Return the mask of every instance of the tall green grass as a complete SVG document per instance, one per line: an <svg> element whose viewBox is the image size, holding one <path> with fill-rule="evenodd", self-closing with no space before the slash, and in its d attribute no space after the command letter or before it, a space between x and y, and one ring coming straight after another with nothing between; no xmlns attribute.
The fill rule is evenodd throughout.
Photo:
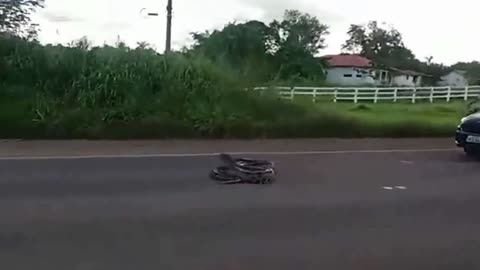
<svg viewBox="0 0 480 270"><path fill-rule="evenodd" d="M4 104L28 104L26 105L10 105L12 111L19 111L15 114L9 114L12 118L11 122L29 122L36 134L32 135L21 132L14 132L15 128L2 129L1 135L61 137L118 137L215 136L236 135L230 129L242 130L241 126L255 126L281 118L285 119L303 117L307 112L302 107L277 100L270 96L260 96L254 93L244 91L245 84L232 73L219 69L203 58L188 58L180 54L160 55L151 50L132 50L125 48L102 47L89 50L81 47L43 46L18 39L1 39L0 44L1 68L9 72L2 72L0 96Z"/></svg>
<svg viewBox="0 0 480 270"><path fill-rule="evenodd" d="M330 136L353 137L382 136L441 136L450 134L453 122L443 121L429 121L425 118L391 121L349 113L341 108L311 106L283 101L274 95L257 93L243 90L250 83L231 70L220 68L203 58L187 56L179 53L161 56L152 50L117 48L107 46L89 49L83 44L74 47L54 46L45 46L16 39L0 37L0 138L130 138L207 137L211 138L232 137L321 137Z"/></svg>

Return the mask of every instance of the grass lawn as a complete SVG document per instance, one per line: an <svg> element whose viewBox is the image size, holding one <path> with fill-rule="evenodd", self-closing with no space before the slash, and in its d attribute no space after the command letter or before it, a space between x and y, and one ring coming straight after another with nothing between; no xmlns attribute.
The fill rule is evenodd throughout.
<svg viewBox="0 0 480 270"><path fill-rule="evenodd" d="M353 104L351 103L316 103L314 106L323 110L334 110L347 115L360 118L366 121L371 121L392 122L410 120L447 123L454 125L458 124L459 120L465 113L466 104L459 102L453 103L440 103L436 104L426 103L421 104L399 103L382 104L362 103Z"/></svg>
<svg viewBox="0 0 480 270"><path fill-rule="evenodd" d="M370 121L403 121L406 119L415 119L456 123L466 114L467 108L467 102L463 101L441 102L433 103L425 102L413 104L405 101L396 103L390 102L377 103L369 102L354 103L352 102L339 102L335 103L329 100L313 102L310 97L296 97L293 103L298 103L314 110L331 111L359 118Z"/></svg>
<svg viewBox="0 0 480 270"><path fill-rule="evenodd" d="M322 101L314 103L308 98L296 98L293 102L301 104L315 111L329 112L339 118L351 118L356 125L364 126L364 128L372 131L370 134L381 137L397 136L397 134L405 134L400 136L428 136L449 136L453 134L460 120L467 112L467 103L463 101L455 101L448 103L444 102L432 103L423 102L414 104L405 102L391 103L380 103L366 102L362 103L342 102L335 103L331 101Z"/></svg>

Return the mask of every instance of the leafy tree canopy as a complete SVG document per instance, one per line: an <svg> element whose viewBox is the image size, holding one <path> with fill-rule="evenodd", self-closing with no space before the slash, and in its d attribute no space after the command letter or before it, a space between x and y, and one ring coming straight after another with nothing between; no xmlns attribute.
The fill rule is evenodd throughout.
<svg viewBox="0 0 480 270"><path fill-rule="evenodd" d="M0 0L0 33L5 33L28 38L32 39L36 38L37 30L37 26L31 23L31 14L36 10L44 7L44 0Z"/></svg>
<svg viewBox="0 0 480 270"><path fill-rule="evenodd" d="M258 21L250 21L243 23L230 23L221 30L216 30L212 32L207 31L199 33L191 33L195 44L186 52L190 54L202 55L219 64L223 64L240 72L244 75L251 78L255 81L261 80L263 81L275 79L280 80L288 80L295 78L310 80L322 79L324 75L322 62L313 56L325 47L325 37L329 34L327 25L322 24L316 17L294 10L286 10L281 21L275 20L268 24Z"/></svg>
<svg viewBox="0 0 480 270"><path fill-rule="evenodd" d="M424 61L420 61L414 54L404 43L402 35L398 30L393 27L388 27L382 26L376 21L372 21L365 25L359 25L355 24L351 25L348 31L348 38L341 48L347 51L360 54L370 59L380 67L393 67L418 71L430 75L431 84L437 82L445 74L451 70L447 67L433 62L433 57L428 57Z"/></svg>

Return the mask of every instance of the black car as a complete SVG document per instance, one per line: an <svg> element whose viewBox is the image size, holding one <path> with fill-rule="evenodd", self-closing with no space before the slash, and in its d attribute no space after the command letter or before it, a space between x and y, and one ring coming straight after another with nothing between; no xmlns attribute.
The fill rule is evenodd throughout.
<svg viewBox="0 0 480 270"><path fill-rule="evenodd" d="M471 155L476 154L480 154L480 112L475 112L461 119L461 123L459 124L457 128L455 142L458 147L462 147L467 155Z"/></svg>

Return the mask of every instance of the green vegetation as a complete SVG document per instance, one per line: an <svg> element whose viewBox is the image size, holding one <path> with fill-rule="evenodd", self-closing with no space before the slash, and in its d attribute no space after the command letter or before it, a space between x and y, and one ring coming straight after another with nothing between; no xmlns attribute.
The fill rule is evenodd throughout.
<svg viewBox="0 0 480 270"><path fill-rule="evenodd" d="M35 38L35 29L31 28L27 19L32 8L40 7L43 1L27 0L7 0L1 9L15 7L6 20L0 16L0 138L7 138L199 138L316 137L402 137L451 135L464 110L461 103L443 105L377 104L360 105L328 102L315 103L298 100L293 102L281 100L275 94L246 91L251 86L278 84L323 84L325 63L313 57L324 45L324 37L328 32L328 27L312 16L295 11L287 11L283 19L266 24L254 21L241 24L229 24L223 30L193 34L196 43L190 48L166 55L158 54L142 41L135 50L120 42L114 46L92 47L86 37L66 46L40 45Z"/></svg>
<svg viewBox="0 0 480 270"><path fill-rule="evenodd" d="M284 101L269 93L261 94L244 90L248 83L238 79L237 73L220 68L203 57L194 57L182 54L160 55L149 49L129 49L123 46L94 48L90 49L86 40L76 43L74 47L44 46L20 39L8 37L0 40L1 69L10 71L0 75L1 137L31 138L145 138L242 137L246 138L263 137L315 137L336 136L345 137L386 136L390 137L407 136L441 136L451 134L463 110L460 104L435 105L369 104L361 106L348 103L315 103L299 100L294 102Z"/></svg>
<svg viewBox="0 0 480 270"><path fill-rule="evenodd" d="M8 136L29 137L135 137L194 136L224 136L237 126L266 123L282 118L302 117L306 112L299 106L278 101L270 97L261 97L244 91L242 86L234 76L201 59L191 59L179 54L159 55L150 50L105 47L86 50L83 42L74 48L43 46L18 39L7 38L0 41L0 54L2 58L2 70L10 71L1 75L2 124L1 133L2 137Z"/></svg>
<svg viewBox="0 0 480 270"><path fill-rule="evenodd" d="M287 10L282 21L273 21L268 24L258 21L250 21L243 23L229 23L223 29L192 34L195 44L190 48L185 50L187 54L193 57L203 57L225 70L230 70L252 85L256 86L275 83L313 84L317 86L324 83L326 62L315 57L319 50L325 48L325 37L328 33L328 26L323 24L315 17L293 10Z"/></svg>
<svg viewBox="0 0 480 270"><path fill-rule="evenodd" d="M318 111L331 111L339 118L346 118L355 123L352 129L355 133L361 134L360 137L398 137L423 136L427 137L436 136L450 136L458 124L460 119L467 113L465 103L461 102L433 104L427 103L410 104L408 103L378 103L380 104L366 103L355 104L349 103L317 103L312 105L311 101L304 100L300 100L295 103L300 103L305 107ZM345 123L344 132L349 132L349 126Z"/></svg>

